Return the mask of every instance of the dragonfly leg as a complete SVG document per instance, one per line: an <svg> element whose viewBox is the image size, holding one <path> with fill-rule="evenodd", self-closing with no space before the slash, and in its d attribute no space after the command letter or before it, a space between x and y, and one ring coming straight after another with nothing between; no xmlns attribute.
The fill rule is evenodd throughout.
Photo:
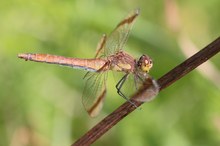
<svg viewBox="0 0 220 146"><path fill-rule="evenodd" d="M134 104L136 103L134 103L121 92L121 89L127 78L129 74L125 74L127 75L124 75L120 81L116 84L117 93L126 100L130 103L135 107L137 108L138 107Z"/></svg>

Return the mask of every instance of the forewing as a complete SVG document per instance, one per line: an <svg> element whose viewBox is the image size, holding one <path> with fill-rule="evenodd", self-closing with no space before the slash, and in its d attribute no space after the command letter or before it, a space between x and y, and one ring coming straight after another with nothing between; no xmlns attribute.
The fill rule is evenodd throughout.
<svg viewBox="0 0 220 146"><path fill-rule="evenodd" d="M103 34L103 35L97 46L97 48L95 58L100 58L105 57L104 54L104 46L106 42L107 37L106 34Z"/></svg>
<svg viewBox="0 0 220 146"><path fill-rule="evenodd" d="M104 45L104 55L106 56L113 55L114 53L122 50L127 40L131 29L136 19L139 14L139 9L135 9L120 22L117 26L107 38L107 39Z"/></svg>
<svg viewBox="0 0 220 146"><path fill-rule="evenodd" d="M82 100L84 106L86 110L91 117L93 117L97 116L102 108L104 99L106 94L106 80L107 72L90 72L86 74L85 78L87 81L86 80L86 85L84 89Z"/></svg>

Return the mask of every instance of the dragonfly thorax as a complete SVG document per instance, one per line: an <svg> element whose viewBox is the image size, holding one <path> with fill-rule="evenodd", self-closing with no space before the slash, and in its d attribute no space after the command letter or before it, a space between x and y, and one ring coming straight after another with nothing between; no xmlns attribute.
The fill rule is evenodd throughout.
<svg viewBox="0 0 220 146"><path fill-rule="evenodd" d="M152 67L153 66L153 62L151 58L150 57L146 55L142 55L139 59L137 63L137 69L138 67L141 71L146 72L148 73Z"/></svg>
<svg viewBox="0 0 220 146"><path fill-rule="evenodd" d="M116 71L120 71L128 73L133 73L134 69L135 69L135 65L136 63L134 58L125 52L121 51L119 52L118 52L115 54L108 57L108 61L111 63L109 63L110 65L110 69Z"/></svg>

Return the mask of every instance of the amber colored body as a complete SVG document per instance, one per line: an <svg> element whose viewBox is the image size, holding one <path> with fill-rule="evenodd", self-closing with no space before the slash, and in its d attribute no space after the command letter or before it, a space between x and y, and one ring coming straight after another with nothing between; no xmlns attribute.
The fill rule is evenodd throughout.
<svg viewBox="0 0 220 146"><path fill-rule="evenodd" d="M142 84L144 79L148 78L148 73L151 68L153 64L152 60L146 55L142 55L137 61L131 56L123 51L124 46L128 38L130 31L135 20L139 14L139 9L135 9L124 18L108 36L104 34L99 43L98 44L97 51L94 59L86 59L72 58L66 57L47 54L39 54L23 53L18 55L19 58L32 61L39 62L68 66L73 68L84 69L93 73L87 73L85 77L84 77L87 81L83 92L82 101L85 108L91 117L95 116L99 113L102 108L106 93L106 87L107 71L111 70L115 71L124 72L125 74L120 81L116 84L117 93L128 101L135 106L121 91L123 85L130 74L133 74L136 87L137 88L137 84Z"/></svg>
<svg viewBox="0 0 220 146"><path fill-rule="evenodd" d="M33 54L29 53L23 54L19 54L18 57L26 60L26 61L30 60L31 61L47 63L51 64L55 64L72 67L73 68L78 68L90 71L104 71L111 70L124 72L129 73L133 73L134 71L136 62L134 58L128 54L124 52L119 52L114 55L112 55L106 58L85 59L83 59L66 57L54 55L46 54Z"/></svg>

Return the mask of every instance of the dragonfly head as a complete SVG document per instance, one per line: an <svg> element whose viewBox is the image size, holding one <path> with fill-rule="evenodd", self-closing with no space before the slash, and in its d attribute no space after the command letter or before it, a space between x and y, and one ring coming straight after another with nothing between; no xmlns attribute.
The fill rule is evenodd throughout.
<svg viewBox="0 0 220 146"><path fill-rule="evenodd" d="M150 57L146 55L142 55L139 59L137 63L138 68L142 70L140 71L147 72L148 73L152 67L153 66L153 62L151 58Z"/></svg>

